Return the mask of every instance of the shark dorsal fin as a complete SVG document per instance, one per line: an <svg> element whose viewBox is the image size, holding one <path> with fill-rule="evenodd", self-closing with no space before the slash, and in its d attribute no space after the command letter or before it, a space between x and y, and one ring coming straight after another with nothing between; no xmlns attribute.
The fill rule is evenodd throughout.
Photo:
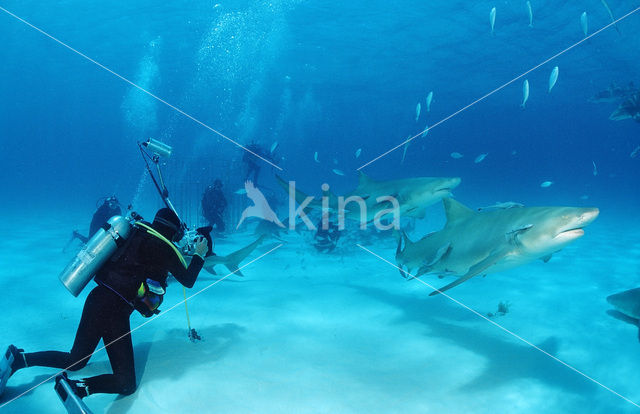
<svg viewBox="0 0 640 414"><path fill-rule="evenodd" d="M358 171L358 176L359 180L357 189L361 189L366 187L371 183L375 181L373 180L361 171Z"/></svg>
<svg viewBox="0 0 640 414"><path fill-rule="evenodd" d="M443 201L447 222L452 222L461 219L469 217L478 213L467 207L461 203L451 198L443 198Z"/></svg>

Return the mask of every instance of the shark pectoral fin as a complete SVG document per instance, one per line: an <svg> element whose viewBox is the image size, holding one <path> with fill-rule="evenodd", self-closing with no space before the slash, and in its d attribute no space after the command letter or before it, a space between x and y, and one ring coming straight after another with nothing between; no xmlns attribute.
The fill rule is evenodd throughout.
<svg viewBox="0 0 640 414"><path fill-rule="evenodd" d="M548 254L550 255L547 255L541 258L545 264L546 263L550 261L549 260L552 258L552 254Z"/></svg>
<svg viewBox="0 0 640 414"><path fill-rule="evenodd" d="M441 288L430 293L429 296L433 296L443 292L456 286L468 280L476 275L477 274L472 274L468 273L455 281Z"/></svg>
<svg viewBox="0 0 640 414"><path fill-rule="evenodd" d="M425 264L420 268L419 273L420 275L425 273L429 273L432 269L442 258L448 254L451 249L451 242L449 242L439 248L436 253L434 257L430 262Z"/></svg>
<svg viewBox="0 0 640 414"><path fill-rule="evenodd" d="M455 281L449 284L438 290L436 290L430 293L429 296L433 296L459 285L460 284L483 272L493 265L502 258L508 253L508 249L504 249L491 254L486 258L476 264L470 268L468 272Z"/></svg>
<svg viewBox="0 0 640 414"><path fill-rule="evenodd" d="M607 314L612 317L618 320L632 325L637 326L639 325L639 320L636 319L626 315L616 310L611 309L606 311Z"/></svg>
<svg viewBox="0 0 640 414"><path fill-rule="evenodd" d="M217 274L214 269L214 267L212 264L211 266L207 266L203 267L205 270L213 275L217 275Z"/></svg>
<svg viewBox="0 0 640 414"><path fill-rule="evenodd" d="M520 243L518 239L518 236L524 232L532 228L534 224L528 224L513 229L505 234L505 237L508 242L515 245L519 245Z"/></svg>

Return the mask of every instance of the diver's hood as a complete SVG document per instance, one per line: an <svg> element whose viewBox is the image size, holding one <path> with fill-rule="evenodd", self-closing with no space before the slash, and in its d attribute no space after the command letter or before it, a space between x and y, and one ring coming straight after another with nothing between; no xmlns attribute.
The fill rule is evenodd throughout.
<svg viewBox="0 0 640 414"><path fill-rule="evenodd" d="M181 231L181 224L180 220L174 211L168 208L163 208L157 211L151 226L162 235L169 240L173 240Z"/></svg>

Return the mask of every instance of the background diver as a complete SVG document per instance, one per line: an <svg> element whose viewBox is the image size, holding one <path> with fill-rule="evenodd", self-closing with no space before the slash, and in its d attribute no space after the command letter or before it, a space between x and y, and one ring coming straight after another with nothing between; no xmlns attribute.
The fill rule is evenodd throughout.
<svg viewBox="0 0 640 414"><path fill-rule="evenodd" d="M314 236L315 241L314 246L319 252L324 253L328 253L333 251L337 245L340 235L340 231L338 225L334 223L327 218L326 227L323 223L323 219L321 219L317 226L317 230Z"/></svg>
<svg viewBox="0 0 640 414"><path fill-rule="evenodd" d="M203 258L207 251L207 241L202 237L195 242L195 253L188 266L171 241L178 241L183 235L180 219L171 209L163 208L158 211L152 223L140 222L136 223L128 239L99 270L94 279L98 284L87 296L71 352L50 351L27 353L13 345L8 346L4 361L13 360L0 375L0 394L3 389L7 379L17 371L26 367L37 366L51 367L69 371L77 371L86 365L101 339L104 343L113 373L94 376L77 381L68 379L65 372L56 378L57 383L62 377L80 399L96 393L115 393L125 395L133 394L137 387L134 363L134 355L130 329L130 317L134 309L146 316L155 314L162 300L169 271L183 285L189 288L193 286L204 263Z"/></svg>
<svg viewBox="0 0 640 414"><path fill-rule="evenodd" d="M81 234L76 230L74 230L70 241L77 239L81 240L85 244L100 228L105 223L112 217L118 215L122 215L122 211L118 200L115 195L104 198L102 204L97 207L97 209L93 215L89 230L88 237ZM101 199L100 198L96 204L98 205Z"/></svg>
<svg viewBox="0 0 640 414"><path fill-rule="evenodd" d="M225 224L223 219L223 215L228 203L222 191L222 183L220 179L216 179L213 185L206 188L201 201L202 211L203 216L212 227L215 226L215 230L218 232L225 232Z"/></svg>
<svg viewBox="0 0 640 414"><path fill-rule="evenodd" d="M258 158L260 157L269 161L273 161L273 154L266 151L258 144L254 142L245 147L249 151L244 151L242 161L246 164L247 170L244 181L252 181L255 186L258 186L258 178L260 170L260 165L258 164L265 161Z"/></svg>

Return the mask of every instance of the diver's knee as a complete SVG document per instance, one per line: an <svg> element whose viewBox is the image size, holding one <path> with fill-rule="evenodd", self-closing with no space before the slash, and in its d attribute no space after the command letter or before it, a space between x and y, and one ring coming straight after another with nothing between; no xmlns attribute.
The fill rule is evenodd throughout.
<svg viewBox="0 0 640 414"><path fill-rule="evenodd" d="M120 380L120 390L119 394L127 396L133 394L137 389L137 384L135 378L132 379L128 378L124 378L122 377L118 380Z"/></svg>
<svg viewBox="0 0 640 414"><path fill-rule="evenodd" d="M71 353L70 356L69 367L65 369L68 371L77 371L83 368L87 365L88 361L89 358L74 359Z"/></svg>

